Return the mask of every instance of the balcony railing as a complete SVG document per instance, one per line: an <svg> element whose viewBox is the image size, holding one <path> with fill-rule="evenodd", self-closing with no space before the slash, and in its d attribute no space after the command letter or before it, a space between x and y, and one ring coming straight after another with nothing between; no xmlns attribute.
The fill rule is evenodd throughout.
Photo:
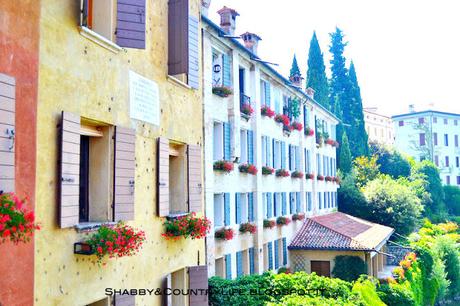
<svg viewBox="0 0 460 306"><path fill-rule="evenodd" d="M243 106L247 104L251 105L251 98L248 96L242 93L240 93L240 109L243 109Z"/></svg>
<svg viewBox="0 0 460 306"><path fill-rule="evenodd" d="M253 108L251 104L251 98L243 93L240 93L240 110L242 117L246 119L247 120L251 117L253 110Z"/></svg>

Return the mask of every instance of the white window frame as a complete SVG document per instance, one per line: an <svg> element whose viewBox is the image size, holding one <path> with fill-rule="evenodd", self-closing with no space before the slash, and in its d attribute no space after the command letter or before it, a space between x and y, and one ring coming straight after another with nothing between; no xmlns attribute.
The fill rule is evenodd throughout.
<svg viewBox="0 0 460 306"><path fill-rule="evenodd" d="M215 161L224 159L224 133L223 128L224 130L223 123L221 122L215 121L213 124L213 160Z"/></svg>

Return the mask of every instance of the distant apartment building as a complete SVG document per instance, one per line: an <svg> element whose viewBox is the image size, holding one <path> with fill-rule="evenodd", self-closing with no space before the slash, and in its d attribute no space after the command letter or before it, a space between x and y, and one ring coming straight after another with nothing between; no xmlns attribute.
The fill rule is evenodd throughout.
<svg viewBox="0 0 460 306"><path fill-rule="evenodd" d="M257 56L257 47L260 37L252 33L246 33L236 38L234 31L237 11L225 7L219 11L221 22L219 26L206 17L202 17L203 24L204 114L205 192L206 214L211 220L214 227L207 239L207 259L209 276L215 275L230 279L246 274L258 274L290 265L288 247L295 234L302 227L302 220L292 220L301 215L306 217L330 213L336 210L338 183L330 179L336 176L336 149L334 145L337 118L314 101L313 90L302 91L300 74L291 76L289 80L282 76ZM284 115L292 122L303 124L299 130L291 130L268 115L261 113L262 108L273 110L277 114ZM283 169L292 175L285 177L278 176L274 173L268 174L270 168L276 171ZM242 233L239 229L249 224L256 227L255 233ZM235 169L227 173L221 170L222 162ZM232 239L224 239L223 230L233 231ZM258 170L256 174L246 173L249 165L255 166ZM298 113L293 113L294 103L298 103ZM288 219L293 221L286 225L278 224Z"/></svg>
<svg viewBox="0 0 460 306"><path fill-rule="evenodd" d="M447 185L455 185L460 186L460 147L459 143L460 131L460 114L451 113L429 110L417 112L413 111L405 114L397 115L392 117L395 131L395 145L397 149L419 160L428 159L433 161L440 169L442 182Z"/></svg>
<svg viewBox="0 0 460 306"><path fill-rule="evenodd" d="M366 131L368 135L369 142L376 142L381 144L392 145L394 144L394 133L393 124L391 118L387 116L378 113L378 109L374 107L370 108L364 108L364 115L365 125Z"/></svg>

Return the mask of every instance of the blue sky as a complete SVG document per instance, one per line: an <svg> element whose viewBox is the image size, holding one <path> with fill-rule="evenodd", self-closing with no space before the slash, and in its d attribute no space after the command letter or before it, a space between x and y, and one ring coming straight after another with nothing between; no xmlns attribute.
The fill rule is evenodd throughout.
<svg viewBox="0 0 460 306"><path fill-rule="evenodd" d="M454 0L429 1L425 0L389 0L385 1L353 0L319 0L315 1L295 0L212 0L209 16L214 22L219 23L219 16L215 12L225 5L238 11L240 15L237 20L237 35L247 31L253 32L262 37L259 48L259 55L265 60L278 63L280 67L275 67L284 75L288 74L295 52L303 75L306 71L309 44L313 31L316 30L327 66L329 64L329 34L338 26L344 31L348 44L345 54L348 59L353 59L356 68L365 106L376 106L384 114L393 115L407 111L409 104L415 104L417 110L432 108L439 110L460 113L460 32L459 3Z"/></svg>

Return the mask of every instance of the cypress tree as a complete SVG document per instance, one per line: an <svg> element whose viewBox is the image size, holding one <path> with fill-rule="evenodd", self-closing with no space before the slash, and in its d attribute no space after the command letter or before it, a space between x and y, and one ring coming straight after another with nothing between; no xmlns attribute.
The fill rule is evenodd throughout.
<svg viewBox="0 0 460 306"><path fill-rule="evenodd" d="M297 75L295 74L300 75L301 75L299 67L297 61L295 53L293 59L293 60L290 72L290 76Z"/></svg>
<svg viewBox="0 0 460 306"><path fill-rule="evenodd" d="M312 37L310 43L308 58L308 65L306 81L306 87L312 87L315 91L315 100L321 105L330 111L331 107L329 101L329 88L324 61L323 54L321 51L316 34L316 32L314 32Z"/></svg>
<svg viewBox="0 0 460 306"><path fill-rule="evenodd" d="M349 77L351 84L351 98L352 98L350 107L351 121L350 123L353 129L353 145L352 156L355 157L366 155L369 155L368 136L365 127L363 108L361 95L359 86L353 61L351 61L349 72Z"/></svg>
<svg viewBox="0 0 460 306"><path fill-rule="evenodd" d="M339 165L339 169L345 174L350 174L352 169L352 159L349 145L348 138L346 132L343 132L342 136L342 140L340 154Z"/></svg>

